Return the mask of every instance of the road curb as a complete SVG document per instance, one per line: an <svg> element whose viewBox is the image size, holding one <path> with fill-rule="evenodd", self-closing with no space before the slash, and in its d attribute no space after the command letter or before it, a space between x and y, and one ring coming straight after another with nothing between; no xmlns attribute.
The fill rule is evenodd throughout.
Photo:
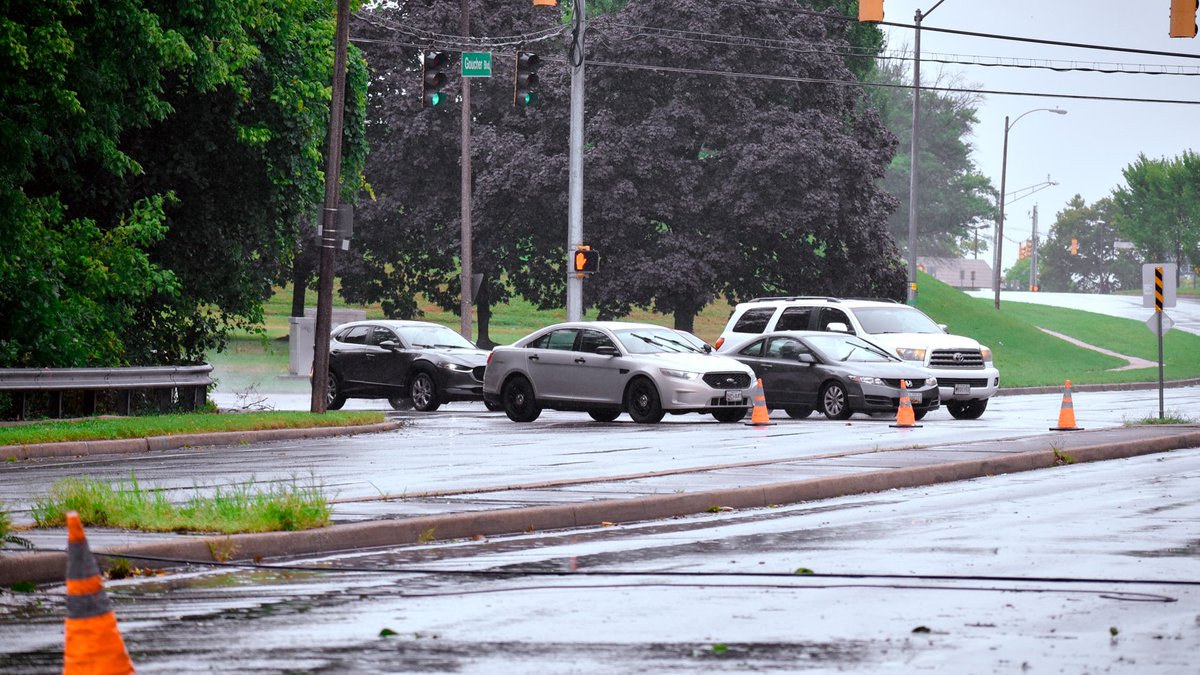
<svg viewBox="0 0 1200 675"><path fill-rule="evenodd" d="M1128 382L1126 383L1091 384L1072 384L1072 392L1124 391L1145 390L1154 390L1159 388L1158 382ZM1025 395L1059 393L1063 393L1063 385L1050 386L1002 388L997 391L997 396ZM1200 386L1200 378L1164 381L1163 385L1164 389Z"/></svg>
<svg viewBox="0 0 1200 675"><path fill-rule="evenodd" d="M419 517L364 521L311 530L208 537L193 537L121 547L92 549L99 555L171 559L172 563L146 561L149 566L168 566L184 561L200 564L229 561L256 561L267 558L338 552L446 540L669 518L713 512L725 507L736 509L758 508L1041 469L1130 457L1200 446L1200 431L1188 430L1181 433L1151 438L1083 446L1062 451L1051 436L1045 439L1046 449L899 469L888 469L857 474L688 493ZM61 581L65 569L66 553L15 553L0 555L0 586L24 580L39 583Z"/></svg>
<svg viewBox="0 0 1200 675"><path fill-rule="evenodd" d="M155 450L171 450L186 447L247 444L273 441L333 437L394 430L403 427L403 422L394 420L371 425L337 426L237 431L170 435L121 439L0 446L0 459L14 458L18 460L38 458L107 454L139 453Z"/></svg>

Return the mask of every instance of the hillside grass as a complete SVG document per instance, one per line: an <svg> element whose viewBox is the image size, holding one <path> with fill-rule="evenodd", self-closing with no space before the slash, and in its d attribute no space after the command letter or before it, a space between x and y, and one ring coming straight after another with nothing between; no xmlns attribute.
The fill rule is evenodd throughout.
<svg viewBox="0 0 1200 675"><path fill-rule="evenodd" d="M919 293L917 306L940 323L945 323L951 333L970 336L991 348L1004 387L1040 386L1060 384L1069 379L1076 384L1157 381L1157 368L1122 371L1111 370L1127 365L1126 361L1077 346L1038 330L1045 328L1111 351L1157 362L1157 338L1141 322L1070 309L1005 301L997 312L991 299L971 297L922 273L918 282ZM1174 330L1164 335L1164 378L1169 379L1200 378L1200 336Z"/></svg>

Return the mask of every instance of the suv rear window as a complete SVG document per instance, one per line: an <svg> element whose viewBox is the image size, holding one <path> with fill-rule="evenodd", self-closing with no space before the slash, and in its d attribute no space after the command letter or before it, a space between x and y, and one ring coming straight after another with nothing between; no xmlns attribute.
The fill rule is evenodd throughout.
<svg viewBox="0 0 1200 675"><path fill-rule="evenodd" d="M808 330L813 309L812 307L789 307L784 309L774 329L778 331L789 330Z"/></svg>
<svg viewBox="0 0 1200 675"><path fill-rule="evenodd" d="M747 310L737 321L733 328L733 332L746 333L763 333L776 309L772 307L765 308L756 308Z"/></svg>

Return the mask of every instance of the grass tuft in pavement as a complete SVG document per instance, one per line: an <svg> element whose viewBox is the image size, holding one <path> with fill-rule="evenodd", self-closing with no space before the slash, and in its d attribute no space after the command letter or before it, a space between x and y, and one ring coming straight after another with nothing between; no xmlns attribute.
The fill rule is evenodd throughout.
<svg viewBox="0 0 1200 675"><path fill-rule="evenodd" d="M52 486L49 495L36 501L32 509L32 516L39 527L57 527L65 524L65 513L75 510L84 524L146 531L239 533L301 530L324 526L329 523L331 509L321 487L313 483L302 485L295 479L263 489L254 485L253 481L214 488L209 495L194 495L182 506L171 503L162 489L142 487L132 473L130 479L115 484L86 477L61 479Z"/></svg>

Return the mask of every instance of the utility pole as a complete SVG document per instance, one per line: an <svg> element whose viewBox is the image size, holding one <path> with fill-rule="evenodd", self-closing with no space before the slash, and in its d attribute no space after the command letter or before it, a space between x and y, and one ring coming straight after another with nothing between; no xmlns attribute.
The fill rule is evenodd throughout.
<svg viewBox="0 0 1200 675"><path fill-rule="evenodd" d="M338 245L338 209L343 122L349 24L349 0L338 0L336 19L336 40L325 180L325 199L322 217L317 310L314 340L314 353L310 412L325 413L327 408L329 361L329 344L331 328L333 280L335 272L335 252Z"/></svg>
<svg viewBox="0 0 1200 675"><path fill-rule="evenodd" d="M472 209L471 122L470 110L471 78L462 77L461 138L461 242L460 249L461 271L460 312L460 334L468 340L472 339L473 308L472 285ZM465 44L470 38L469 17L469 0L461 0L461 30Z"/></svg>
<svg viewBox="0 0 1200 675"><path fill-rule="evenodd" d="M1036 290L1038 282L1037 275L1038 253L1038 214L1037 205L1034 204L1032 214L1032 229L1030 253L1030 262L1029 291Z"/></svg>
<svg viewBox="0 0 1200 675"><path fill-rule="evenodd" d="M574 273L570 261L578 246L583 245L582 202L582 154L583 148L585 36L587 22L585 0L574 0L573 11L574 26L568 55L571 72L570 128L569 141L569 214L567 247L566 284L567 291L566 306L568 321L579 321L582 317L582 278Z"/></svg>

